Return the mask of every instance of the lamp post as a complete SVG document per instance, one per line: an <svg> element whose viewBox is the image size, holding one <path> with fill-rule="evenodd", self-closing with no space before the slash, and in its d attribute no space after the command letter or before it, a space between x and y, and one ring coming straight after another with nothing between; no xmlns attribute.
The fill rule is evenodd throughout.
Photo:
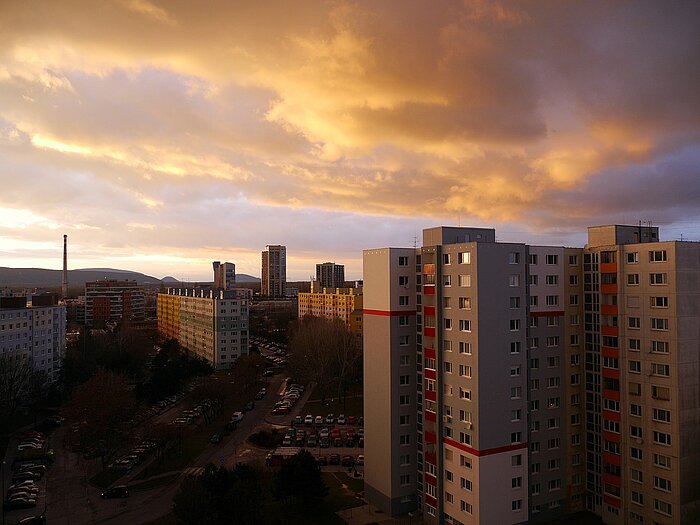
<svg viewBox="0 0 700 525"><path fill-rule="evenodd" d="M3 503L1 513L2 511L2 525L5 525L5 513L4 509L5 489L5 468L6 462L3 458L2 464L1 473L0 477L2 478L2 493Z"/></svg>

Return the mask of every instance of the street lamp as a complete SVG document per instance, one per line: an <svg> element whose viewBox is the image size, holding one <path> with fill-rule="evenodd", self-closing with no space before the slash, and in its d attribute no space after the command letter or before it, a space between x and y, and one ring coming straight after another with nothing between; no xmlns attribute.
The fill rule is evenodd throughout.
<svg viewBox="0 0 700 525"><path fill-rule="evenodd" d="M6 462L3 458L2 464L1 473L0 477L2 478L2 493L3 503L1 513L2 511L2 525L5 525L5 513L4 509L5 489L5 468Z"/></svg>

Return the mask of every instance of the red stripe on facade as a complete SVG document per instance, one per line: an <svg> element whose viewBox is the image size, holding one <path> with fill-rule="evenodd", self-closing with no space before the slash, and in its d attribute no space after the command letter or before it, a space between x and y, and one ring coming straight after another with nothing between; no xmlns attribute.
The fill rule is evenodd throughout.
<svg viewBox="0 0 700 525"><path fill-rule="evenodd" d="M424 327L423 332L426 337L435 337L436 331L434 327Z"/></svg>
<svg viewBox="0 0 700 525"><path fill-rule="evenodd" d="M426 347L425 346L424 351L425 358L430 359L436 359L436 351L434 348L430 347Z"/></svg>
<svg viewBox="0 0 700 525"><path fill-rule="evenodd" d="M425 503L430 506L434 508L437 508L437 499L427 494L424 495L425 499Z"/></svg>
<svg viewBox="0 0 700 525"><path fill-rule="evenodd" d="M364 309L363 312L366 315L389 316L413 315L417 314L415 310L395 311L391 311L368 309Z"/></svg>
<svg viewBox="0 0 700 525"><path fill-rule="evenodd" d="M437 399L437 392L433 390L425 390L424 395L426 399L432 401L436 401Z"/></svg>
<svg viewBox="0 0 700 525"><path fill-rule="evenodd" d="M447 438L443 438L444 443L477 457L485 456L518 450L527 449L528 447L528 443L519 443L505 446L482 450L477 450L464 444L462 444Z"/></svg>
<svg viewBox="0 0 700 525"><path fill-rule="evenodd" d="M608 495L604 495L604 501L609 504L619 508L621 507L621 500L618 498Z"/></svg>
<svg viewBox="0 0 700 525"><path fill-rule="evenodd" d="M427 379L437 380L437 374L436 370L427 368L424 369L424 374Z"/></svg>
<svg viewBox="0 0 700 525"><path fill-rule="evenodd" d="M426 483L433 486L437 486L437 478L431 474L425 473L425 479Z"/></svg>
<svg viewBox="0 0 700 525"><path fill-rule="evenodd" d="M530 316L533 317L547 317L551 316L562 317L565 315L565 311L538 311L536 312L530 312Z"/></svg>

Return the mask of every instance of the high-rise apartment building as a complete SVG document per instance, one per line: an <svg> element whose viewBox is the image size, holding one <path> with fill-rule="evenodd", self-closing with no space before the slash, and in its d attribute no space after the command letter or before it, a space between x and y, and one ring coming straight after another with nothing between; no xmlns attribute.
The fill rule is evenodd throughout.
<svg viewBox="0 0 700 525"><path fill-rule="evenodd" d="M142 288L136 281L101 280L85 283L85 323L89 326L99 322L132 322L143 321L145 316L145 296Z"/></svg>
<svg viewBox="0 0 700 525"><path fill-rule="evenodd" d="M300 319L308 315L320 317L341 319L355 336L358 345L362 346L363 295L363 288L325 288L319 291L298 294L298 315Z"/></svg>
<svg viewBox="0 0 700 525"><path fill-rule="evenodd" d="M319 289L328 288L340 288L344 287L345 280L344 265L337 264L330 262L326 262L324 263L316 264L316 279L315 284Z"/></svg>
<svg viewBox="0 0 700 525"><path fill-rule="evenodd" d="M33 295L29 304L26 297L0 297L0 355L13 360L30 360L34 369L45 372L48 384L58 380L62 361L66 347L66 306L58 303L54 294Z"/></svg>
<svg viewBox="0 0 700 525"><path fill-rule="evenodd" d="M213 261L214 280L213 285L216 289L230 290L234 288L236 281L235 264L228 262L222 263L219 261Z"/></svg>
<svg viewBox="0 0 700 525"><path fill-rule="evenodd" d="M248 332L249 306L246 290L205 290L169 288L166 293L158 294L157 307L158 326L159 334L162 339L176 339L183 348L208 360L216 370L230 368L238 357L248 354L249 342Z"/></svg>
<svg viewBox="0 0 700 525"><path fill-rule="evenodd" d="M421 507L427 523L457 523L502 524L545 521L566 513L587 509L603 517L605 523L681 524L700 519L700 415L695 404L700 386L700 243L659 242L657 228L624 226L591 227L586 248L547 247L495 242L495 230L441 227L424 230L422 248L365 250L364 255L364 326L366 458L365 483L369 500L393 515Z"/></svg>
<svg viewBox="0 0 700 525"><path fill-rule="evenodd" d="M262 254L261 283L261 296L268 297L285 297L286 287L286 247L281 245L267 245Z"/></svg>

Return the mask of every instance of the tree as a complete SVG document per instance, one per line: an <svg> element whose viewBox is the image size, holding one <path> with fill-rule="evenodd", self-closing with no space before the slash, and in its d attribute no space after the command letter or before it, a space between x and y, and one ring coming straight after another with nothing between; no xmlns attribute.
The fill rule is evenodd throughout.
<svg viewBox="0 0 700 525"><path fill-rule="evenodd" d="M22 355L1 355L0 360L0 417L6 417L13 414L23 401L33 400L42 389L46 378L42 372L35 371L30 356Z"/></svg>
<svg viewBox="0 0 700 525"><path fill-rule="evenodd" d="M232 523L244 525L252 525L260 523L262 519L262 498L259 477L256 471L246 465L238 464L232 470L208 464L200 477L188 477L181 485L174 499L174 513L179 523L186 525L194 524L221 525Z"/></svg>
<svg viewBox="0 0 700 525"><path fill-rule="evenodd" d="M118 431L122 424L133 416L137 402L133 388L130 384L128 378L122 374L101 369L98 369L94 376L84 383L74 388L67 405L67 412L73 420L83 423L81 427L81 444L89 446L99 442L104 442L109 449L115 446L120 440Z"/></svg>
<svg viewBox="0 0 700 525"><path fill-rule="evenodd" d="M252 389L256 388L260 375L261 371L266 365L266 361L260 355L252 354L253 355L242 356L236 359L232 368L231 374L239 384L242 384L245 392L247 393Z"/></svg>
<svg viewBox="0 0 700 525"><path fill-rule="evenodd" d="M273 482L273 493L276 497L285 501L292 499L305 506L313 505L325 497L328 493L328 489L322 478L320 469L314 457L307 450L302 450L297 454L284 461Z"/></svg>
<svg viewBox="0 0 700 525"><path fill-rule="evenodd" d="M335 390L338 398L345 395L349 385L358 381L361 376L361 367L362 355L354 337L342 320L336 318L330 319L312 316L306 316L298 322L291 339L292 356L289 363L294 374L303 381L314 381L323 401L330 392Z"/></svg>

